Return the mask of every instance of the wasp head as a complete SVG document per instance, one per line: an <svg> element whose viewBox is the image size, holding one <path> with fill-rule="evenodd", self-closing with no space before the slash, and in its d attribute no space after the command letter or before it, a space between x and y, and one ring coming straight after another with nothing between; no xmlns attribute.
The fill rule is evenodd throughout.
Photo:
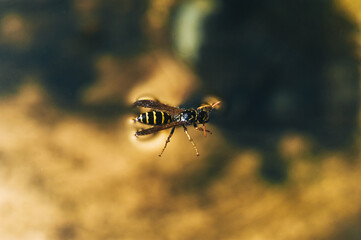
<svg viewBox="0 0 361 240"><path fill-rule="evenodd" d="M207 123L209 120L209 114L213 109L216 106L222 102L219 101L213 104L204 104L197 108L197 123L202 124Z"/></svg>

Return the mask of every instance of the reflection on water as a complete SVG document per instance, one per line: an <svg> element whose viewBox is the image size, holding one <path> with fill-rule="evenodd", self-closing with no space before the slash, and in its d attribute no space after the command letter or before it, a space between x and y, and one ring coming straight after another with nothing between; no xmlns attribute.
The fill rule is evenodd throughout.
<svg viewBox="0 0 361 240"><path fill-rule="evenodd" d="M275 76L280 65L266 71L258 63L250 52L227 52L225 56L242 56L247 79L231 82L238 77L237 71L220 71L240 67L230 58L225 58L230 65L214 57L202 60L203 66L209 66L204 73L200 62L197 68L201 74L198 78L188 65L171 55L163 44L167 41L166 28L173 9L183 3L175 1L132 1L106 2L94 0L89 1L63 2L34 1L37 11L30 13L25 1L1 2L1 12L5 13L0 21L0 83L0 239L258 239L360 239L361 199L358 123L350 127L356 149L330 148L312 129L292 128L295 119L310 123L305 116L298 115L284 102L292 97L294 88L286 82L264 85L260 76ZM175 106L197 107L202 101L205 95L221 97L223 107L213 112L207 128L214 133L204 137L202 132L189 128L190 133L200 152L200 157L196 157L193 149L182 129L177 129L162 157L157 157L171 129L143 139L134 137L135 130L141 126L130 120L138 113L128 105L139 97L150 96ZM357 81L353 65L335 65L325 65L326 75L321 79L331 79L332 86L341 90L327 92L330 102L328 113L334 116L345 102L337 103L338 98L346 101L350 85L339 81L344 77ZM315 129L322 123L338 126L346 118L336 117L327 122L316 120ZM162 50L141 51L141 42L149 41ZM247 32L273 40L260 28L246 28ZM267 120L290 120L289 110L295 118L274 128ZM252 5L247 20L257 19L259 6ZM274 16L289 16L279 4L275 3ZM351 57L342 50L336 54L334 49L332 59ZM292 69L303 70L290 62L284 73L288 77ZM358 9L354 2L344 0L344 4L350 9ZM282 176L282 180L275 185L271 176ZM280 54L295 54L290 47ZM258 54L256 41L250 51ZM272 105L276 111L261 111ZM246 34L246 42L253 38ZM205 54L206 46L200 53Z"/></svg>

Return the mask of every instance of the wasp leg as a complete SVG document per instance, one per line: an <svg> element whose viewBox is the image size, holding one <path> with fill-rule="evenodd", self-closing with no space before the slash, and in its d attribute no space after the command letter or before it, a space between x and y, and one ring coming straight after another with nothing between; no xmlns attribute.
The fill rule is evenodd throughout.
<svg viewBox="0 0 361 240"><path fill-rule="evenodd" d="M208 130L204 129L206 128L200 127L196 127L196 130L203 131L204 133L204 131L209 133L212 134L212 132Z"/></svg>
<svg viewBox="0 0 361 240"><path fill-rule="evenodd" d="M186 129L185 125L182 125L187 136L192 145L195 150L197 156L199 156L199 153L197 148L193 140L188 133L187 128Z"/></svg>
<svg viewBox="0 0 361 240"><path fill-rule="evenodd" d="M174 132L175 128L174 126L171 130L170 134L167 139L164 147L159 155L160 158L163 153L167 145L170 141L170 139L172 136Z"/></svg>

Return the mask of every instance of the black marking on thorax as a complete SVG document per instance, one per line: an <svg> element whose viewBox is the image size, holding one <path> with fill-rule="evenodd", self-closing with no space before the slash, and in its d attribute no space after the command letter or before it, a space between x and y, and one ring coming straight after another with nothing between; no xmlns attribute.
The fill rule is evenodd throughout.
<svg viewBox="0 0 361 240"><path fill-rule="evenodd" d="M197 112L194 110L187 110L175 116L174 120L177 121L186 122L187 124L191 124L196 121L197 117Z"/></svg>

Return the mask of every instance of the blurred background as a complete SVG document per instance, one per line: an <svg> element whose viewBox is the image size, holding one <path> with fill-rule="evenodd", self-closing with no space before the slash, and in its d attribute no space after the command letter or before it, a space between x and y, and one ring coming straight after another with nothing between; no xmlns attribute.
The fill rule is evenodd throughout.
<svg viewBox="0 0 361 240"><path fill-rule="evenodd" d="M0 0L0 239L12 240L151 239L246 239L251 240L274 239L318 239L322 240L361 239L361 183L360 86L361 2L357 0L296 0L290 1L190 0ZM207 128L214 133L205 137L190 126L189 131L199 149L200 157L196 156L192 147L182 129L177 129L162 157L158 157L170 130L150 136L136 138L134 134L137 129L144 127L131 121L142 109L135 109L130 105L139 98L155 98L171 106L196 107L205 102L222 101L221 108L213 112Z"/></svg>

